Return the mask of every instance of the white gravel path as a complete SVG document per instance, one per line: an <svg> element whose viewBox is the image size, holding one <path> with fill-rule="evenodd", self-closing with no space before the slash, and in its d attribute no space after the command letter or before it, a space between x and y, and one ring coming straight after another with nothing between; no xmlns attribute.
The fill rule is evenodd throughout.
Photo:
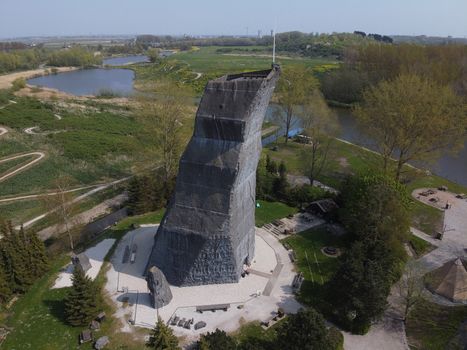
<svg viewBox="0 0 467 350"><path fill-rule="evenodd" d="M88 249L84 252L89 259L91 267L86 273L86 275L93 280L96 278L103 264L105 257L115 241L115 239L104 239L95 246ZM53 287L51 288L60 288L69 287L73 285L71 279L73 272L73 266L71 263L67 265L57 278Z"/></svg>

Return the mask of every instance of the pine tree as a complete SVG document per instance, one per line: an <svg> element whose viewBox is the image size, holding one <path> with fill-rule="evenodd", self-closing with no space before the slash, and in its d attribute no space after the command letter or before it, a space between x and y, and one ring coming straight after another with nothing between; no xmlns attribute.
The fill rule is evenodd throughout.
<svg viewBox="0 0 467 350"><path fill-rule="evenodd" d="M148 345L151 349L160 350L177 350L181 348L178 345L178 340L173 333L172 329L164 323L159 316L157 322L154 328Z"/></svg>
<svg viewBox="0 0 467 350"><path fill-rule="evenodd" d="M28 248L30 266L33 274L35 278L42 277L43 273L47 271L48 267L48 259L44 244L38 237L35 233L29 231L24 234L24 238ZM22 226L20 232L22 232L23 230Z"/></svg>
<svg viewBox="0 0 467 350"><path fill-rule="evenodd" d="M98 311L98 295L99 291L96 287L91 279L87 277L81 269L75 268L72 278L73 285L65 299L65 314L67 322L74 326L87 325L96 315Z"/></svg>
<svg viewBox="0 0 467 350"><path fill-rule="evenodd" d="M2 266L0 264L0 304L4 303L11 297L12 293L11 289L7 280L7 277L4 270Z"/></svg>

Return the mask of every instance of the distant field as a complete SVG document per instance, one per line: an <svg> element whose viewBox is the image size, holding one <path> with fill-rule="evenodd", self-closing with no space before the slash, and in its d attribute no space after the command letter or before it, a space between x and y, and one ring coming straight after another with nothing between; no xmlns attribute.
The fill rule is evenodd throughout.
<svg viewBox="0 0 467 350"><path fill-rule="evenodd" d="M272 57L268 57L266 52L255 52L235 51L235 49L246 49L243 47L203 47L196 50L179 52L162 61L160 64L138 64L130 66L136 73L136 87L142 89L154 83L154 79L164 77L168 77L192 86L197 93L201 94L207 82L212 79L216 78L229 73L239 73L248 71L261 70L267 69L271 67ZM328 59L316 59L297 57L283 57L279 55L276 62L285 67L292 65L303 65L311 68L315 68L323 65L330 66L334 66L336 61ZM224 49L232 49L232 52L224 53L217 51ZM249 50L263 47L248 47Z"/></svg>
<svg viewBox="0 0 467 350"><path fill-rule="evenodd" d="M272 60L272 52L270 57L259 57L259 55L264 55L265 52L236 52L222 53L217 51L221 49L230 47L203 47L198 50L180 52L171 57L191 65L191 69L197 72L209 74L214 72L223 74L230 73L236 73L245 71L266 69L270 68ZM282 66L286 67L290 65L304 65L310 67L325 64L336 62L328 59L313 59L297 57L286 58L278 57L276 62Z"/></svg>

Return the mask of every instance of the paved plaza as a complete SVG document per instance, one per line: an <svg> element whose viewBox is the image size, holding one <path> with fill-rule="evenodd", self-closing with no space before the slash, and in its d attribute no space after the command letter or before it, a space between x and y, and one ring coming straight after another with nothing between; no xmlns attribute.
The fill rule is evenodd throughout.
<svg viewBox="0 0 467 350"><path fill-rule="evenodd" d="M301 306L294 298L291 285L295 272L286 250L276 237L264 230L257 228L255 238L256 252L249 274L237 283L184 287L170 286L173 298L169 304L157 310L151 307L147 285L143 275L158 226L140 228L129 232L120 242L111 261L111 266L107 273L106 289L118 307L116 316L121 318L125 325L122 331L131 331L130 322L139 327L153 328L158 314L166 323L173 316L205 322L207 327L197 330L173 326L175 334L189 340L198 338L199 334L219 328L229 332L237 329L242 323L257 320L262 321L269 320L280 306L287 312L296 312ZM227 311L219 311L196 312L196 307L214 304L231 304ZM135 261L122 263L125 248L137 246Z"/></svg>

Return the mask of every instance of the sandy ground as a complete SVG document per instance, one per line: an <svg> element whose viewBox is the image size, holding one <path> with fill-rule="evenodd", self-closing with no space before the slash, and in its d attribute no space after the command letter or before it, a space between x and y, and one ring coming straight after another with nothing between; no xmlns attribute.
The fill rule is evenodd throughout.
<svg viewBox="0 0 467 350"><path fill-rule="evenodd" d="M127 320L132 319L136 326L152 328L158 313L166 322L174 315L188 319L193 318L195 323L201 320L207 323L206 327L197 331L193 329L188 330L180 327L173 327L176 336L183 336L188 341L197 339L201 333L219 328L229 332L238 329L241 323L256 320L269 320L275 311L281 306L287 312L295 312L300 308L300 304L296 302L292 292L291 283L294 276L294 267L289 258L288 253L277 239L262 229L257 229L256 240L256 256L251 267L255 272L242 279L237 283L200 286L183 288L171 286L173 298L170 304L158 310L151 308L146 281L142 275L152 248L153 238L157 230L157 226L142 228L129 232L119 244L111 261L112 265L107 274L107 280L106 288L114 301L118 305L116 316L122 319L125 324L123 331L132 331ZM232 306L226 311L206 312L202 314L196 312L196 306L203 305L219 304L228 302ZM122 264L122 258L126 245L137 244L138 249L135 263ZM125 308L121 306L124 298L128 298L129 306Z"/></svg>
<svg viewBox="0 0 467 350"><path fill-rule="evenodd" d="M6 128L2 127L0 127L0 136L4 135L4 134L8 133L8 130Z"/></svg>
<svg viewBox="0 0 467 350"><path fill-rule="evenodd" d="M31 70L19 72L12 73L4 75L0 75L0 89L7 89L11 87L13 81L19 78L29 79L34 77L41 76L49 74L50 70L46 69L37 69L35 70ZM65 72L75 70L79 68L75 67L57 67L57 72Z"/></svg>
<svg viewBox="0 0 467 350"><path fill-rule="evenodd" d="M95 246L88 249L84 252L89 259L91 266L91 268L86 272L86 276L94 280L97 276L103 264L105 257L115 241L115 239L105 239ZM73 273L73 266L70 262L69 266L68 264L59 275L52 288L62 288L72 286L71 278Z"/></svg>

